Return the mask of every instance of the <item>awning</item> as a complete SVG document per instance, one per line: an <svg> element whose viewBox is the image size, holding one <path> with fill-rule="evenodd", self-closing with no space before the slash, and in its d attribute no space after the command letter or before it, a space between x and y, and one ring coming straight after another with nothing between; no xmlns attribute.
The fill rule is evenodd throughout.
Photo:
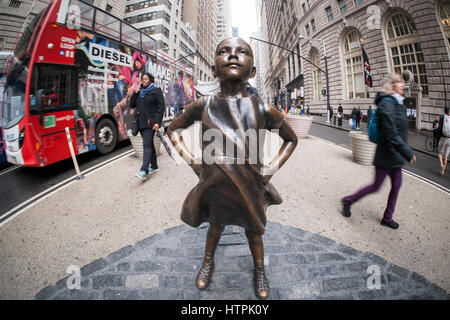
<svg viewBox="0 0 450 320"><path fill-rule="evenodd" d="M304 76L305 75L301 74L300 75L286 85L287 90L291 90L296 88L299 89L299 88L304 86Z"/></svg>

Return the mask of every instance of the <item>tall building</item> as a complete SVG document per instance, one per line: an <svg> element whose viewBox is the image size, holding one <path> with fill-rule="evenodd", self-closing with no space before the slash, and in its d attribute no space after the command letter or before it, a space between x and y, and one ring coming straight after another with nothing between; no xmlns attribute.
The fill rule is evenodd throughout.
<svg viewBox="0 0 450 320"><path fill-rule="evenodd" d="M182 16L183 8L181 0L148 0L144 1L140 0L129 0L125 9L125 16L124 21L139 29L156 40L157 49L161 50L176 60L182 59L184 64L194 69L195 33L189 26L182 22Z"/></svg>
<svg viewBox="0 0 450 320"><path fill-rule="evenodd" d="M230 0L217 0L217 39L219 42L224 39L232 36L231 15L231 7Z"/></svg>
<svg viewBox="0 0 450 320"><path fill-rule="evenodd" d="M196 76L198 80L205 81L212 81L214 78L211 69L214 63L215 51L217 44L217 35L216 31L217 27L216 0L183 0L183 15L182 19L185 24L189 23L189 24L196 33L196 45L195 49L197 54L197 65Z"/></svg>
<svg viewBox="0 0 450 320"><path fill-rule="evenodd" d="M35 16L45 8L50 1L48 0L2 0L0 3L0 8L1 12L0 17L0 72L1 74L4 70L6 59L9 54L12 50L15 42ZM126 0L84 0L112 14L120 19L124 19L124 12Z"/></svg>
<svg viewBox="0 0 450 320"><path fill-rule="evenodd" d="M239 32L238 27L232 27L232 36L235 37L239 37Z"/></svg>
<svg viewBox="0 0 450 320"><path fill-rule="evenodd" d="M412 82L407 83L406 98L405 102L411 130L419 131L424 130L431 131L434 118L443 112L445 102L444 77L450 73L450 0L413 0L409 1L391 0L307 0L293 1L263 0L260 13L264 39L287 48L289 52L271 45L265 45L265 73L264 92L271 97L271 102L292 104L297 99L310 107L311 112L325 114L327 105L324 56L327 52L331 102L334 112L341 103L345 114L350 114L353 107L360 106L364 115L371 104L374 108L374 98L385 80L393 73L402 73L407 70L413 73ZM372 74L373 86L367 85L365 76L364 61L370 65ZM299 36L324 40L299 39Z"/></svg>

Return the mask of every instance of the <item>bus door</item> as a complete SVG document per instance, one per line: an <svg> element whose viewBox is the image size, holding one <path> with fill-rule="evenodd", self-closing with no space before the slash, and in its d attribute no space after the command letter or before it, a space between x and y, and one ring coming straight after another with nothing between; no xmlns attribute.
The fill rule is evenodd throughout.
<svg viewBox="0 0 450 320"><path fill-rule="evenodd" d="M77 95L78 73L75 67L66 65L50 64L36 64L33 73L33 82L30 92L32 96L43 101L39 111L36 104L30 103L30 110L31 120L34 128L38 128L37 132L40 142L38 149L43 164L47 165L70 157L70 151L66 134L65 127L69 128L74 149L77 150L77 144L75 128L75 124L78 118L77 103L78 99Z"/></svg>

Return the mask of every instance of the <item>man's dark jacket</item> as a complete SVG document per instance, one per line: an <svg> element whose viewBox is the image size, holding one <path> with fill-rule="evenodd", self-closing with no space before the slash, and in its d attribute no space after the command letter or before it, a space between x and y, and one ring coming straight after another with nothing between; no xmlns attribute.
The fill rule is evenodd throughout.
<svg viewBox="0 0 450 320"><path fill-rule="evenodd" d="M135 116L138 121L138 125L139 129L152 128L153 125L149 126L148 122L150 118L154 123L157 123L161 126L162 121L165 109L165 103L163 94L161 88L156 87L145 95L144 99L141 98L140 93L134 93L131 99L130 104L130 108L136 108L136 112Z"/></svg>
<svg viewBox="0 0 450 320"><path fill-rule="evenodd" d="M377 110L378 128L381 133L381 139L377 146L374 162L374 165L379 168L389 169L402 168L406 159L409 163L414 155L413 150L407 145L408 133L408 120L406 114L406 107L398 103L394 97L383 94L378 94L375 100L376 105L378 106Z"/></svg>

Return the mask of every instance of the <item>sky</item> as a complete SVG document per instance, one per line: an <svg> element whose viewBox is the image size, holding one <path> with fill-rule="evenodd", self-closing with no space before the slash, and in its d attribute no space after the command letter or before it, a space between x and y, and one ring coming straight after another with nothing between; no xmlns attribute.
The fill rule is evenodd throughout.
<svg viewBox="0 0 450 320"><path fill-rule="evenodd" d="M239 35L242 38L248 42L252 33L257 31L257 26L256 11L255 0L231 0L231 13L232 27L238 27Z"/></svg>

